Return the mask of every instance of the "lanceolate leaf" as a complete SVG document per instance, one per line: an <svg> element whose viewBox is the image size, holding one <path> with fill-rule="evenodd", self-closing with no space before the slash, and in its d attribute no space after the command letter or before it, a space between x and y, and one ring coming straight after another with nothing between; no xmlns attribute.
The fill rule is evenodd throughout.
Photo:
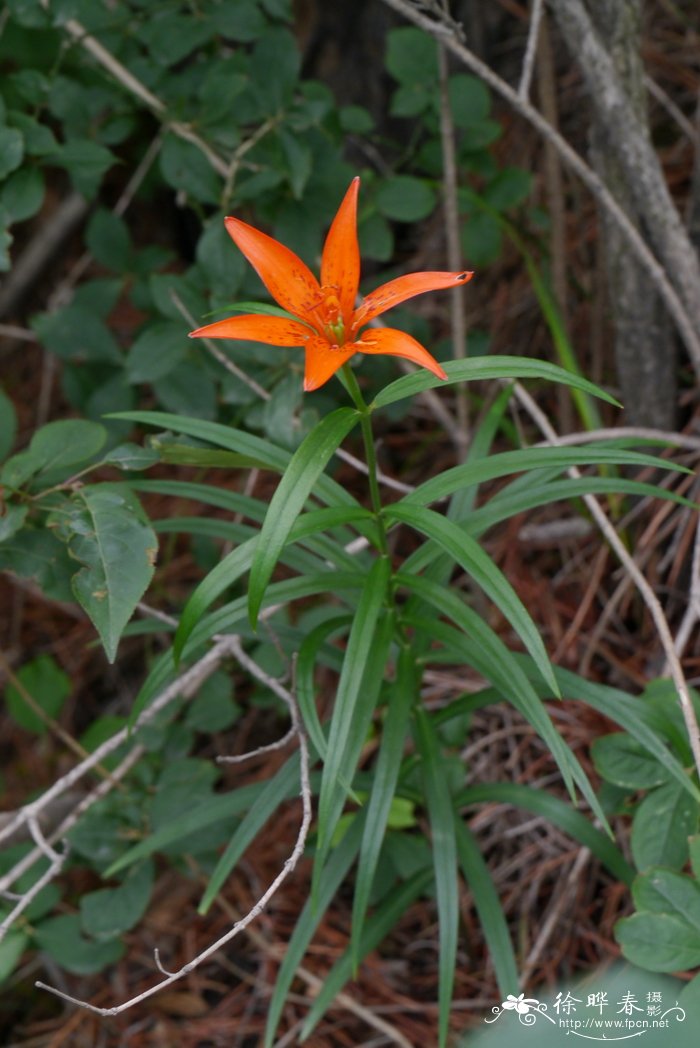
<svg viewBox="0 0 700 1048"><path fill-rule="evenodd" d="M459 911L457 868L457 852L454 811L435 730L426 711L420 705L415 712L415 742L420 755L424 790L431 830L439 927L439 1047L443 1048L447 1044L449 1020L456 964Z"/></svg>
<svg viewBox="0 0 700 1048"><path fill-rule="evenodd" d="M546 651L536 626L522 603L506 578L479 545L458 526L432 510L400 503L387 507L384 513L387 518L407 523L428 536L453 557L495 603L518 634L544 678L558 696L559 690Z"/></svg>
<svg viewBox="0 0 700 1048"><path fill-rule="evenodd" d="M105 484L80 488L54 517L53 522L60 537L67 542L71 556L83 566L72 579L74 593L98 630L109 661L114 661L120 636L152 577L158 545L156 536L134 495L126 486Z"/></svg>
<svg viewBox="0 0 700 1048"><path fill-rule="evenodd" d="M359 953L362 958L376 948L395 926L414 901L429 888L431 878L431 870L422 869L414 874L385 898L363 928L359 945ZM351 979L354 962L350 951L346 950L324 979L322 989L316 998L299 1036L305 1041L343 987Z"/></svg>
<svg viewBox="0 0 700 1048"><path fill-rule="evenodd" d="M175 657L179 659L188 637L205 612L223 591L245 573L253 564L257 548L264 540L264 533L247 540L233 550L210 572L194 591L183 611L174 644ZM371 519L370 511L360 508L330 508L313 510L293 521L290 531L283 537L282 548L286 542L291 542L325 528L341 522Z"/></svg>
<svg viewBox="0 0 700 1048"><path fill-rule="evenodd" d="M351 629L335 700L318 806L318 853L314 871L315 886L320 882L321 857L327 854L339 814L338 800L347 795L349 784L340 782L343 771L348 772L347 756L352 728L356 725L356 711L362 697L361 692L377 684L376 678L368 681L366 670L371 657L379 648L376 629L381 607L384 602L391 568L387 557L377 559L366 580ZM383 670L379 669L379 684Z"/></svg>
<svg viewBox="0 0 700 1048"><path fill-rule="evenodd" d="M519 984L518 968L504 913L488 867L473 834L464 821L456 817L455 824L457 850L463 875L470 889L489 950L503 1000L509 994L515 994Z"/></svg>
<svg viewBox="0 0 700 1048"><path fill-rule="evenodd" d="M478 357L448 362L443 366L448 376L447 380L440 380L423 371L403 377L391 383L378 394L370 406L374 408L385 406L428 389L439 388L456 382L495 379L540 378L568 385L619 406L617 401L594 384L557 366L546 362L511 356L488 357Z"/></svg>
<svg viewBox="0 0 700 1048"><path fill-rule="evenodd" d="M255 626L264 593L280 554L295 521L329 459L359 418L357 410L347 407L336 410L322 420L307 436L294 454L270 503L269 509L262 527L252 566L249 587L249 613L251 624Z"/></svg>
<svg viewBox="0 0 700 1048"><path fill-rule="evenodd" d="M573 783L576 782L586 799L604 824L605 819L590 783L576 758L555 729L545 707L523 670L523 662L533 669L531 659L524 657L518 659L482 619L452 592L423 577L398 574L395 580L429 602L443 614L448 615L464 632L457 632L446 623L438 621L422 622L418 619L409 621L430 632L433 637L440 640L453 650L457 658L465 659L495 685L506 700L512 703L538 732L550 748L570 793L574 799Z"/></svg>
<svg viewBox="0 0 700 1048"><path fill-rule="evenodd" d="M353 906L351 947L354 969L358 966L361 950L361 940L368 904L391 805L394 797L405 746L412 706L416 695L417 673L414 658L409 647L403 647L399 655L395 684L390 695L382 728L382 738L374 773L359 861Z"/></svg>
<svg viewBox="0 0 700 1048"><path fill-rule="evenodd" d="M359 848L364 819L364 812L360 812L350 825L345 835L335 848L326 868L316 899L308 898L296 923L294 932L286 948L283 960L278 973L269 1007L263 1048L272 1048L275 1042L275 1035L287 994L308 946L330 903L348 872Z"/></svg>
<svg viewBox="0 0 700 1048"><path fill-rule="evenodd" d="M427 481L401 499L402 503L425 505L452 494L464 488L516 472L556 466L562 469L589 464L605 464L651 466L655 468L674 469L685 473L685 468L650 455L616 448L595 446L529 448L495 454L487 458L454 467Z"/></svg>

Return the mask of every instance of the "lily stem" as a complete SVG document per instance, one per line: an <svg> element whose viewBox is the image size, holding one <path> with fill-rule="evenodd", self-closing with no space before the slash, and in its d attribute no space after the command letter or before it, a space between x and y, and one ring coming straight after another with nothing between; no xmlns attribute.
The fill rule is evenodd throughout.
<svg viewBox="0 0 700 1048"><path fill-rule="evenodd" d="M342 376L345 385L359 413L365 451L372 509L376 519L378 532L380 552L384 555L388 555L388 546L385 522L382 515L382 504L377 474L376 452L369 408L365 401L354 373L347 362L342 368Z"/></svg>

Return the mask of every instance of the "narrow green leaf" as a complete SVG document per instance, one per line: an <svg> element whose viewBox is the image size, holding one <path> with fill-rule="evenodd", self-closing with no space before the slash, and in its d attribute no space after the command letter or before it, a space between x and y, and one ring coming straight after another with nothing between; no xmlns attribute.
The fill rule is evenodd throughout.
<svg viewBox="0 0 700 1048"><path fill-rule="evenodd" d="M549 447L527 448L492 455L487 458L453 467L430 479L402 498L402 504L427 505L470 486L518 472L556 466L562 469L574 466L603 464L648 466L685 472L685 467L675 465L657 457L619 448L584 445L575 447Z"/></svg>
<svg viewBox="0 0 700 1048"><path fill-rule="evenodd" d="M425 578L401 573L396 576L397 583L420 595L443 614L447 614L465 633L458 632L444 622L407 619L440 640L453 650L457 659L466 660L496 686L506 700L515 706L542 737L549 747L573 799L575 781L602 823L607 823L590 783L576 758L554 727L545 707L523 670L525 664L532 668L532 661L526 657L517 658L506 646L482 618L449 590Z"/></svg>
<svg viewBox="0 0 700 1048"><path fill-rule="evenodd" d="M305 637L298 651L295 676L296 694L300 712L307 732L320 758L325 761L327 748L326 737L318 716L314 683L314 672L320 647L335 633L349 626L353 619L349 615L333 616L330 620L321 623ZM342 656L338 651L338 660Z"/></svg>
<svg viewBox="0 0 700 1048"><path fill-rule="evenodd" d="M379 946L382 941L392 930L409 907L428 887L432 879L432 871L423 869L414 874L384 899L370 919L364 924L358 950L360 957L364 957ZM316 997L300 1033L301 1042L305 1041L351 977L355 964L351 951L347 949L324 978L322 988Z"/></svg>
<svg viewBox="0 0 700 1048"><path fill-rule="evenodd" d="M429 389L445 387L456 382L495 379L539 378L564 384L581 390L615 405L620 406L614 398L591 382L548 362L513 356L479 357L446 362L442 365L448 376L447 380L442 380L424 371L405 376L391 383L378 394L370 406L372 409L385 406Z"/></svg>
<svg viewBox="0 0 700 1048"><path fill-rule="evenodd" d="M357 707L362 697L361 692L364 687L366 699L368 687L381 685L381 676L370 681L366 672L371 656L378 652L385 657L378 643L377 626L381 608L384 602L391 570L388 558L382 557L377 559L366 579L349 636L336 696L331 722L318 806L318 855L314 871L315 879L320 876L322 860L331 843L344 798L348 791L348 785L340 780L343 772L348 773L347 759L352 728L358 729Z"/></svg>
<svg viewBox="0 0 700 1048"><path fill-rule="evenodd" d="M656 758L696 801L700 804L700 791L693 781L692 777L659 736L654 715L640 698L633 697L621 690L587 680L569 671L556 667L555 672L563 694L582 701L618 724L632 736ZM533 672L531 662L516 654L514 656L535 689L540 690L539 681Z"/></svg>
<svg viewBox="0 0 700 1048"><path fill-rule="evenodd" d="M392 802L394 798L406 741L412 705L417 693L416 670L414 658L409 648L403 647L399 655L395 682L388 701L379 751L372 779L372 785L358 866L352 915L351 952L355 971L359 963L363 930L373 882Z"/></svg>
<svg viewBox="0 0 700 1048"><path fill-rule="evenodd" d="M229 553L199 584L189 599L183 611L174 642L175 658L179 659L190 635L202 616L220 594L249 569L253 565L256 551L264 540L264 529L260 534L244 542ZM313 510L293 521L290 531L283 537L282 546L341 522L346 523L355 520L371 520L371 513L361 507L329 509Z"/></svg>
<svg viewBox="0 0 700 1048"><path fill-rule="evenodd" d="M255 627L263 596L282 549L296 520L313 488L316 480L323 471L331 456L360 417L354 408L345 407L338 409L325 417L307 436L294 454L275 492L262 527L251 570L249 585L249 614L251 625Z"/></svg>
<svg viewBox="0 0 700 1048"><path fill-rule="evenodd" d="M258 833L277 808L288 798L299 778L299 757L297 753L260 789L254 804L240 823L215 867L198 908L198 912L201 916L206 914L237 862Z"/></svg>
<svg viewBox="0 0 700 1048"><path fill-rule="evenodd" d="M121 855L104 873L104 878L110 878L124 869L184 838L204 827L223 821L229 820L251 809L256 804L261 792L261 786L258 782L237 789L230 793L207 798L205 802L183 811L181 815ZM298 790L294 779L288 796L292 797Z"/></svg>
<svg viewBox="0 0 700 1048"><path fill-rule="evenodd" d="M479 545L458 526L432 510L398 503L385 508L384 514L387 518L407 523L432 539L456 561L477 583L498 607L517 633L546 681L558 696L558 686L543 643L534 622L510 584L502 573Z"/></svg>
<svg viewBox="0 0 700 1048"><path fill-rule="evenodd" d="M617 847L608 836L594 827L586 817L561 799L543 790L514 783L502 783L497 782L468 786L455 797L455 805L458 809L469 805L481 803L505 803L543 817L589 849L605 865L615 878L628 885L632 884L635 872Z"/></svg>
<svg viewBox="0 0 700 1048"><path fill-rule="evenodd" d="M145 411L114 412L106 417L130 421L188 435L264 463L268 468L283 474L292 459L292 453L267 440L226 425L165 412ZM326 475L320 475L316 483L315 492L327 505L358 505L357 500L339 484Z"/></svg>
<svg viewBox="0 0 700 1048"><path fill-rule="evenodd" d="M313 901L309 896L297 920L294 931L284 953L284 958L280 967L268 1008L264 1044L264 1048L270 1048L274 1045L276 1032L287 995L308 946L327 909L348 872L359 848L364 822L364 812L361 811L352 822L343 838L335 848L325 868L317 896Z"/></svg>
<svg viewBox="0 0 700 1048"><path fill-rule="evenodd" d="M224 306L205 315L207 317L224 314L230 312L234 312L274 316L293 320L304 325L305 321L302 318L274 304L257 301L238 301ZM305 325L313 330L309 324Z"/></svg>
<svg viewBox="0 0 700 1048"><path fill-rule="evenodd" d="M421 769L432 838L433 859L439 926L439 1048L445 1048L447 1042L456 964L459 915L459 889L457 871L457 848L453 807L438 741L433 725L426 711L420 705L415 712L415 742L421 758Z"/></svg>
<svg viewBox="0 0 700 1048"><path fill-rule="evenodd" d="M505 916L488 867L467 824L456 817L455 824L457 850L462 873L471 891L499 986L502 1001L509 994L516 994L519 987L519 977L517 964Z"/></svg>

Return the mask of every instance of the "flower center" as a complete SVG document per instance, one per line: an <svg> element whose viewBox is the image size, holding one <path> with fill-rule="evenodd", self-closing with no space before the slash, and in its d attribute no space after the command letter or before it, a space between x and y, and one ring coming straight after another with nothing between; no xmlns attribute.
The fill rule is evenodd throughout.
<svg viewBox="0 0 700 1048"><path fill-rule="evenodd" d="M324 317L324 331L328 339L332 344L340 346L345 343L345 329L339 301L335 288L329 288L323 287L324 296L322 310Z"/></svg>

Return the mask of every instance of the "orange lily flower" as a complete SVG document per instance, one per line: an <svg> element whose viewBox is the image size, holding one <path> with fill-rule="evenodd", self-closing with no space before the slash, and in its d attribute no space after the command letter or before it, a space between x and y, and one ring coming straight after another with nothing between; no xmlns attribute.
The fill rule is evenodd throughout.
<svg viewBox="0 0 700 1048"><path fill-rule="evenodd" d="M356 353L396 355L423 366L442 379L447 377L442 367L419 342L405 332L385 327L373 327L361 334L361 329L378 316L402 302L424 292L454 287L465 283L473 276L471 272L419 272L394 279L374 290L355 308L360 276L360 259L356 228L359 181L358 176L352 181L329 230L322 253L320 283L298 256L279 242L236 218L226 217L225 223L228 233L253 267L277 303L297 319L246 313L195 329L189 336L257 341L273 345L305 348L304 391L318 389Z"/></svg>

